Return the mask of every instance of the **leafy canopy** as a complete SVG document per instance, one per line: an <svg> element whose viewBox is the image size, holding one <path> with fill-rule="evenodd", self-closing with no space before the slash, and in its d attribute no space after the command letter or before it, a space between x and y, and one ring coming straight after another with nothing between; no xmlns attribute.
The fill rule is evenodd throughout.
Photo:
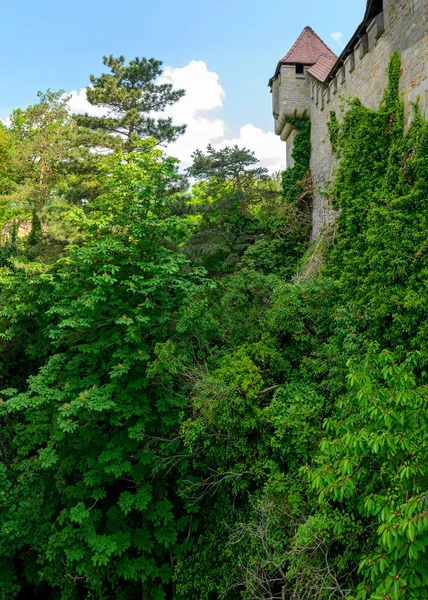
<svg viewBox="0 0 428 600"><path fill-rule="evenodd" d="M20 457L12 467L12 478L7 485L9 515L15 513L12 521L2 518L2 557L25 547L29 564L39 563L37 581L43 580L62 590L61 597L75 598L82 584L100 599L112 585L132 595L151 592L153 598L164 598L163 586L172 576L171 556L180 556L185 547L191 518L175 488L181 466L164 469L158 457L158 444L166 447L166 455L176 453L178 442L171 442L183 405L183 397L158 383L157 366L162 347L174 337L176 314L203 274L191 269L185 256L176 250L187 231L182 218L170 215L177 177L174 159L164 158L149 140L134 153L113 157L107 161L100 175L103 192L89 210L79 213L83 242L70 248L66 256L40 276L16 272L13 289L34 306L34 293L38 299L38 313L31 317L40 321L27 350L44 361L40 370L30 377L27 390L20 394L13 390L6 391L8 400L1 404L3 419L18 418L13 444ZM24 305L13 317L16 330L28 328L28 314Z"/></svg>

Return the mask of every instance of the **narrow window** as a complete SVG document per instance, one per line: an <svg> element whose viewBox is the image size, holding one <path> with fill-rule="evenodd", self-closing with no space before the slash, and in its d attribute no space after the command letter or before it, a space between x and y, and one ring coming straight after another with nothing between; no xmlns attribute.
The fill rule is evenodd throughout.
<svg viewBox="0 0 428 600"><path fill-rule="evenodd" d="M296 75L303 75L304 73L304 65L302 64L296 64Z"/></svg>

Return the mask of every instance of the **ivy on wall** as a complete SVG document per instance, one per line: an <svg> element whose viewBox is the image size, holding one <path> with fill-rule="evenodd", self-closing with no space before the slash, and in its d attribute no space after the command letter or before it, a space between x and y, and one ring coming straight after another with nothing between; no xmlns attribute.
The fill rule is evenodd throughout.
<svg viewBox="0 0 428 600"><path fill-rule="evenodd" d="M330 113L330 120L327 124L329 134L329 138L331 146L333 153L336 153L338 144L338 136L340 128L338 119L335 111L331 110Z"/></svg>
<svg viewBox="0 0 428 600"><path fill-rule="evenodd" d="M330 132L337 133L337 151L340 158L335 184L335 197L339 209L338 232L323 274L331 278L337 291L335 312L346 311L355 329L369 347L366 359L361 363L361 351L348 360L347 393L335 400L332 415L324 420L325 437L307 473L318 498L320 516L338 508L344 520L354 518L365 529L358 542L359 566L355 576L349 579L346 596L363 600L427 598L428 577L428 526L427 511L428 485L426 423L426 394L428 355L428 317L427 302L428 246L426 234L428 226L428 127L415 104L413 118L406 133L404 125L404 108L399 93L401 63L399 53L391 55L389 67L389 82L379 110L374 111L364 107L358 99L352 100L341 124L331 119Z"/></svg>
<svg viewBox="0 0 428 600"><path fill-rule="evenodd" d="M310 174L311 136L311 123L305 114L302 118L294 117L287 120L288 124L292 125L297 132L293 142L293 149L291 155L295 165L282 173L282 182L283 194L285 201L289 204L296 201L303 200L307 201L312 198L312 188Z"/></svg>
<svg viewBox="0 0 428 600"><path fill-rule="evenodd" d="M424 350L425 364L428 364L428 345L426 339L426 286L427 252L426 234L428 223L428 166L427 161L428 133L426 123L421 116L417 106L413 107L414 115L408 131L404 132L403 103L399 96L400 58L396 52L391 58L389 68L389 83L378 111L369 110L354 98L340 126L337 139L340 158L335 185L335 199L340 212L338 233L326 272L338 282L342 302L351 302L362 315L366 331L383 345L405 350L420 348Z"/></svg>

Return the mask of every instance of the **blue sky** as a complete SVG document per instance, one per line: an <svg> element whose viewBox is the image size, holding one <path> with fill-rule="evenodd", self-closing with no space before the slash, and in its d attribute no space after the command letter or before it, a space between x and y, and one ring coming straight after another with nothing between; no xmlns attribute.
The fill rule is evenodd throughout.
<svg viewBox="0 0 428 600"><path fill-rule="evenodd" d="M37 3L32 0L22 0L18 3L9 1L2 8L3 25L0 46L3 59L0 83L0 118L5 118L13 107L29 105L35 101L37 90L55 89L78 90L87 86L89 73L98 74L102 71L101 57L105 54L124 54L128 59L138 56L152 56L175 68L183 68L192 61L203 61L209 72L216 73L223 92L222 105L213 109L211 116L222 118L228 138L238 136L242 125L251 124L265 131L272 130L270 97L267 82L278 61L287 51L305 25L310 25L336 53L340 53L340 45L330 37L333 32L341 32L345 43L362 19L366 0L282 0L276 4L252 0L218 0L208 3L195 0L138 0L124 0L117 2L94 0L75 0L69 3L47 0Z"/></svg>

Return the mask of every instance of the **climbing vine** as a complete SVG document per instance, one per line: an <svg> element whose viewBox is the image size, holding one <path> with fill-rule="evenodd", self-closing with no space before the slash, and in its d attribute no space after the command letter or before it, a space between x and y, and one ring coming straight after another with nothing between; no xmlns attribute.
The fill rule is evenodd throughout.
<svg viewBox="0 0 428 600"><path fill-rule="evenodd" d="M403 103L399 95L400 57L395 53L391 58L389 68L389 82L379 111L368 110L355 98L350 104L338 131L338 148L341 157L335 183L335 198L340 211L338 233L327 269L328 274L338 281L342 302L350 303L361 313L365 332L383 345L406 350L424 348L424 363L428 365L428 345L425 339L426 303L425 270L428 266L426 251L426 234L428 223L428 197L427 193L428 165L426 160L428 140L427 124L420 115L417 105L413 107L413 118L408 131L404 133Z"/></svg>
<svg viewBox="0 0 428 600"><path fill-rule="evenodd" d="M345 311L351 316L353 329L369 347L365 361L357 354L348 361L348 393L336 399L332 415L324 421L325 439L321 442L319 454L307 469L308 477L318 496L320 516L340 506L342 519L353 518L365 530L359 541L358 571L348 582L346 597L362 600L427 598L428 570L427 556L428 540L427 498L428 494L428 458L425 421L428 354L428 314L426 296L428 205L428 127L415 104L409 130L404 129L404 106L399 94L401 62L396 52L390 59L388 84L378 111L365 108L358 99L352 100L340 126L331 118L329 131L337 133L337 148L340 158L335 184L335 196L340 211L337 236L324 273L333 279L337 292L335 312Z"/></svg>
<svg viewBox="0 0 428 600"><path fill-rule="evenodd" d="M294 139L293 148L291 155L294 162L293 167L284 171L282 177L282 182L283 194L285 201L289 204L296 201L307 201L311 199L312 193L312 188L310 174L311 134L311 123L305 114L302 118L294 117L287 120L288 124L292 125L297 132Z"/></svg>

